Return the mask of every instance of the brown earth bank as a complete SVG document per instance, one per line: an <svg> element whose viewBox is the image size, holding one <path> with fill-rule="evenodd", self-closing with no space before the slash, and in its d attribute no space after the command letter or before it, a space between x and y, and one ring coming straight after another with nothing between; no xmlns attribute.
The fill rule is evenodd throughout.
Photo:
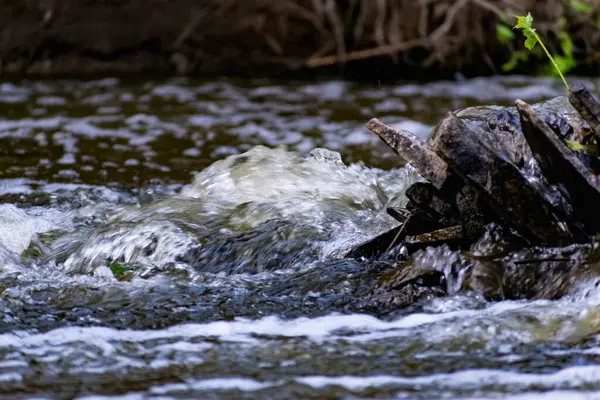
<svg viewBox="0 0 600 400"><path fill-rule="evenodd" d="M523 48L521 34L503 44L497 37L497 24L508 14L507 26L515 25L514 15L534 14L537 31L553 53L560 54L561 32L566 32L573 40L575 57L579 66L575 72L590 75L598 71L600 52L600 1L540 0L5 0L0 3L0 71L3 76L29 76L108 74L142 74L211 76L294 77L325 75L377 80L410 78L426 80L461 73L467 76L501 73L500 66ZM515 71L533 73L543 58L531 58ZM579 6L583 2L588 5L584 13Z"/></svg>

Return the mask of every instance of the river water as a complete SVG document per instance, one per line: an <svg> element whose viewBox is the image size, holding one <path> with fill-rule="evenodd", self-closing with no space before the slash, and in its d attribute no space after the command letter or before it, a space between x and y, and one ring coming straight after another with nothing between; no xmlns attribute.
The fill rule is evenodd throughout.
<svg viewBox="0 0 600 400"><path fill-rule="evenodd" d="M426 138L432 127L447 111L487 103L510 105L517 97L532 103L565 93L559 81L513 77L424 84L361 85L338 81L313 82L164 80L139 82L108 79L89 81L27 81L0 85L0 398L164 399L179 398L435 398L600 399L600 288L584 285L558 301L509 301L490 303L468 292L426 301L405 309L366 313L353 304L371 290L390 264L343 259L346 250L395 226L384 208L404 203L404 189L420 178L362 126L373 116ZM443 265L453 254L443 249L429 255L428 262Z"/></svg>

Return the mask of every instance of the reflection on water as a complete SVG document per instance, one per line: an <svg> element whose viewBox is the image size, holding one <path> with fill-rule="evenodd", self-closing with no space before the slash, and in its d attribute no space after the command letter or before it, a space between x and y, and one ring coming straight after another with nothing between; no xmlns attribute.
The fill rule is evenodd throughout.
<svg viewBox="0 0 600 400"><path fill-rule="evenodd" d="M426 138L433 124L449 110L485 103L509 104L517 97L531 102L562 94L561 82L516 77L414 85L364 86L343 82L292 83L173 80L161 82L124 82L113 78L96 81L37 81L0 84L0 199L0 331L0 398L54 398L440 398L599 398L600 384L600 293L593 284L585 285L559 301L510 301L490 303L468 292L434 299L384 315L367 315L353 306L393 264L386 262L362 262L341 258L347 249L396 225L384 208L405 202L403 191L419 177L362 126L373 115ZM439 250L430 262L443 270L456 255Z"/></svg>

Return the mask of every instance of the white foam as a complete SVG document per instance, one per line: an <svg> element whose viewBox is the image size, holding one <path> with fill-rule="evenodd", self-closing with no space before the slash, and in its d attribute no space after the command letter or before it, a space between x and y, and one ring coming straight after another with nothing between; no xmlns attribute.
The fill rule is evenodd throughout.
<svg viewBox="0 0 600 400"><path fill-rule="evenodd" d="M384 321L373 316L361 314L343 315L332 315L314 318L303 317L291 320L287 320L274 316L270 316L255 320L241 319L230 321L219 321L202 324L183 324L162 330L119 330L103 327L66 327L39 334L18 334L8 333L0 335L0 348L28 346L41 346L45 345L58 346L79 341L89 342L99 347L101 343L122 341L129 342L140 342L157 339L177 338L182 340L191 338L214 337L224 341L251 343L258 343L254 336L258 335L284 337L305 337L312 340L319 341L330 339L334 340L340 337L335 331L344 331L345 340L365 341L369 338L375 339L382 338L374 333L383 334L392 330L397 335L398 331L434 323L461 316L469 318L480 311L463 311L443 314L414 314L392 321ZM112 347L108 345L104 348L104 352L112 352ZM346 336L350 333L364 333L364 335Z"/></svg>
<svg viewBox="0 0 600 400"><path fill-rule="evenodd" d="M465 370L453 373L427 375L429 376L408 377L388 375L360 376L310 376L295 378L297 382L319 389L334 385L343 387L351 391L361 391L372 387L397 386L404 388L412 388L433 387L437 390L472 390L495 389L502 387L515 391L520 390L527 390L531 388L550 390L557 389L574 389L580 387L600 387L600 366L578 366L564 369L554 373L546 374L533 374L487 369Z"/></svg>
<svg viewBox="0 0 600 400"><path fill-rule="evenodd" d="M193 382L191 385L195 390L229 390L236 389L242 391L255 391L264 389L275 385L271 383L263 383L252 379L242 378L217 378L215 379L205 380Z"/></svg>
<svg viewBox="0 0 600 400"><path fill-rule="evenodd" d="M139 394L135 393L134 394L118 395L112 396L94 395L78 397L75 399L80 400L112 400L116 399L123 400L142 400L146 398L147 397L143 394Z"/></svg>
<svg viewBox="0 0 600 400"><path fill-rule="evenodd" d="M562 400L566 399L573 400L600 400L600 392L589 392L567 391L553 391L542 393L533 391L535 392L515 395L513 396L502 396L502 398L509 400ZM474 400L476 398L471 398Z"/></svg>
<svg viewBox="0 0 600 400"><path fill-rule="evenodd" d="M43 216L38 217L29 215L27 212L11 204L0 204L0 244L9 250L19 254L27 248L36 234L46 232L57 228L57 221L48 219Z"/></svg>

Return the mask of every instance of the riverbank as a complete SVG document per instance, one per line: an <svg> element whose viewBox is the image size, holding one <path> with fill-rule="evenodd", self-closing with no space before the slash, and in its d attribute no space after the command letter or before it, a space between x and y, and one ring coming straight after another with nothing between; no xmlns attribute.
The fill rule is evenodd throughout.
<svg viewBox="0 0 600 400"><path fill-rule="evenodd" d="M406 0L313 0L207 1L201 4L193 0L127 0L76 2L59 2L33 0L26 3L5 1L0 7L0 50L1 72L3 76L34 76L108 74L138 74L212 76L275 77L334 75L350 78L379 80L407 78L425 80L461 73L468 76L502 73L501 66L523 50L519 33L513 38L502 36L513 21L502 22L502 15L520 15L530 11L536 18L536 27L552 52L560 54L565 35L571 38L580 73L593 74L596 69L600 36L597 24L597 6L582 7L580 2L565 1L459 0L420 1ZM531 57L518 65L514 72L534 73L542 60Z"/></svg>

